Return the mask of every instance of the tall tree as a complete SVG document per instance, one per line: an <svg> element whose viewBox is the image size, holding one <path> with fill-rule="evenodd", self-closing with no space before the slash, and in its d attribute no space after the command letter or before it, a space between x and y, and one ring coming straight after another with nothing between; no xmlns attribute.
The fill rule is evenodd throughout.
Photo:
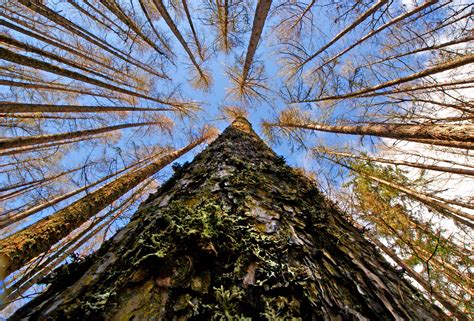
<svg viewBox="0 0 474 321"><path fill-rule="evenodd" d="M154 174L173 161L205 141L212 138L215 133L211 130L204 132L202 136L194 140L185 147L153 160L147 165L135 171L122 175L122 176L49 216L15 234L0 241L0 271L3 278L11 273L39 254L47 250L62 238L66 236L92 216L97 214L104 208L149 177Z"/></svg>
<svg viewBox="0 0 474 321"><path fill-rule="evenodd" d="M155 122L148 122L125 124L103 127L99 128L65 133L55 134L48 134L36 136L26 136L22 137L6 138L0 140L0 150L5 149L21 147L40 144L47 143L64 140L78 138L84 138L122 129L137 127L150 126L156 125L157 126L169 126L169 121L164 119L165 122L161 121Z"/></svg>
<svg viewBox="0 0 474 321"><path fill-rule="evenodd" d="M211 75L205 70L202 67L197 61L191 49L179 30L177 26L171 17L163 1L161 0L153 0L154 5L164 20L183 48L187 54L190 60L193 65L197 75L192 83L195 88L205 89L206 90L210 88L212 81Z"/></svg>
<svg viewBox="0 0 474 321"><path fill-rule="evenodd" d="M474 149L474 125L468 124L424 124L392 123L377 123L346 125L332 125L313 121L309 115L301 112L295 108L290 108L281 112L276 122L264 122L264 127L268 129L268 133L271 134L272 129L280 129L291 136L292 131L305 130L358 135L368 135L380 137L384 137L417 142L421 143L445 146L459 147L458 142L465 148Z"/></svg>
<svg viewBox="0 0 474 321"><path fill-rule="evenodd" d="M46 293L28 304L14 315L11 319L30 318L112 318L120 317L144 319L211 318L317 319L330 316L334 318L407 319L446 319L442 312L424 299L386 263L380 254L344 218L343 214L324 198L311 182L288 167L258 137L245 119L239 118L220 137L191 163L178 170L175 176L145 203L126 227L92 257L55 272L56 280Z"/></svg>

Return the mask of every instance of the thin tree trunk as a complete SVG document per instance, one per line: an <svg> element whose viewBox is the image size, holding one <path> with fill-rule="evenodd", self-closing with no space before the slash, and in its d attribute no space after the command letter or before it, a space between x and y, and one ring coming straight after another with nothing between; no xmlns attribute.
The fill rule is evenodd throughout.
<svg viewBox="0 0 474 321"><path fill-rule="evenodd" d="M89 117L85 116L83 117L75 116L77 117L58 116L46 115L42 114L30 115L17 114L13 114L9 113L11 114L0 114L0 118L4 118L25 119L44 119L65 120L90 120L94 118L92 117L93 116Z"/></svg>
<svg viewBox="0 0 474 321"><path fill-rule="evenodd" d="M166 57L166 54L159 48L156 45L152 40L141 31L141 29L128 15L124 13L122 9L119 5L115 0L100 0L100 4L101 3L110 11L121 21L126 25L146 43L152 48L159 54Z"/></svg>
<svg viewBox="0 0 474 321"><path fill-rule="evenodd" d="M431 1L426 1L421 5L413 9L394 18L376 29L371 31L364 36L359 38L358 40L351 45L345 49L341 51L327 60L325 60L322 64L311 72L315 72L319 70L328 64L337 59L354 48L358 46L365 41L393 25L415 14L428 7L433 5L440 0L433 0Z"/></svg>
<svg viewBox="0 0 474 321"><path fill-rule="evenodd" d="M359 159L367 161L397 165L407 166L411 167L443 172L456 174L463 175L474 176L474 170L465 168L459 168L426 164L419 163L399 160L393 159L389 159L374 157L369 157L347 153L331 151L326 149L322 150L320 149L316 149L317 152L322 152L326 154Z"/></svg>
<svg viewBox="0 0 474 321"><path fill-rule="evenodd" d="M305 99L298 102L315 102L331 100L337 100L363 96L368 97L366 94L372 93L385 88L390 87L434 75L443 72L461 67L470 64L474 62L474 54L467 54L460 57L447 62L442 63L425 69L419 72L403 77L357 91L345 94L332 96L328 96L312 99ZM380 93L384 95L388 93L386 93ZM436 85L440 87L440 84Z"/></svg>
<svg viewBox="0 0 474 321"><path fill-rule="evenodd" d="M26 51L34 53L39 55L56 61L69 66L86 72L105 79L112 82L115 82L122 85L131 86L123 82L117 80L105 74L96 71L86 67L74 61L46 51L36 47L16 40L7 36L0 35L0 42L19 48Z"/></svg>
<svg viewBox="0 0 474 321"><path fill-rule="evenodd" d="M197 62L191 50L174 22L168 12L162 0L153 0L154 5L172 32L178 40L187 54L199 75L199 77L204 81L206 89L210 84L207 75L203 71L201 67Z"/></svg>
<svg viewBox="0 0 474 321"><path fill-rule="evenodd" d="M442 43L423 47L406 52L389 56L360 66L357 67L362 68L371 66L395 59L403 58L403 57L420 53L427 51L432 51L459 44L474 41L474 36L469 36L462 38L456 39Z"/></svg>
<svg viewBox="0 0 474 321"><path fill-rule="evenodd" d="M413 141L418 140L427 140L435 142L439 140L443 142L458 141L464 143L474 143L474 125L470 124L445 125L443 124L418 125L414 124L395 124L385 123L366 125L330 125L314 123L266 123L266 126L275 127L286 128L303 129L326 132L357 135L367 135Z"/></svg>
<svg viewBox="0 0 474 321"><path fill-rule="evenodd" d="M357 17L351 24L341 31L322 47L303 61L298 67L298 71L305 65L331 46L337 41L355 28L361 23L385 4L389 0L378 0L375 4L366 11Z"/></svg>
<svg viewBox="0 0 474 321"><path fill-rule="evenodd" d="M2 279L19 268L35 256L46 251L57 242L78 227L88 219L96 214L147 178L154 174L173 161L205 141L211 137L203 136L183 148L168 154L152 162L148 165L133 172L124 175L51 215L28 227L0 241L0 268Z"/></svg>
<svg viewBox="0 0 474 321"><path fill-rule="evenodd" d="M122 51L116 48L69 20L60 15L41 3L39 0L18 0L19 3L50 20L63 27L67 30L86 40L113 55L143 70L162 78L167 78L166 75L157 72L151 68L138 61Z"/></svg>
<svg viewBox="0 0 474 321"><path fill-rule="evenodd" d="M363 177L375 181L384 185L402 192L430 208L432 208L438 211L445 216L451 219L457 223L467 226L474 229L474 215L469 214L445 204L432 198L429 196L424 194L399 185L395 183L388 181L366 173L362 171L359 171L348 165L342 163L336 160L329 158L325 158L344 167L352 171L359 173Z"/></svg>
<svg viewBox="0 0 474 321"><path fill-rule="evenodd" d="M112 95L96 93L88 91L84 89L79 89L69 88L62 84L60 85L57 84L53 85L49 85L41 83L19 82L0 79L0 86L16 87L40 90L54 91L58 91L67 93L71 93L87 95L106 98L110 99L125 100L119 97L115 97Z"/></svg>
<svg viewBox="0 0 474 321"><path fill-rule="evenodd" d="M140 111L172 111L171 109L163 108L150 108L126 106L91 106L69 105L54 105L44 104L26 103L4 102L0 102L0 113L7 113L11 114L22 113L40 113L44 112L53 113L100 113L117 112Z"/></svg>
<svg viewBox="0 0 474 321"><path fill-rule="evenodd" d="M38 144L43 144L63 140L90 136L104 133L117 130L129 128L146 126L159 124L159 122L143 122L141 123L123 124L98 128L94 129L71 132L56 134L49 134L34 136L23 136L19 137L9 138L0 139L0 150L5 149L21 147Z"/></svg>
<svg viewBox="0 0 474 321"><path fill-rule="evenodd" d="M188 4L187 5L187 0L182 0L183 7L187 18L188 23L191 29L193 36L198 52L199 55L202 61L203 61L205 57L204 58L202 47L201 45L195 29L191 14L190 15Z"/></svg>
<svg viewBox="0 0 474 321"><path fill-rule="evenodd" d="M6 290L7 296L3 304L6 306L21 296L21 295L65 260L82 246L88 242L108 225L112 223L123 214L131 204L137 200L142 195L143 191L152 180L148 180L129 197L118 206L94 221L85 229L75 236L56 252L40 264L35 266L25 274L22 277Z"/></svg>
<svg viewBox="0 0 474 321"><path fill-rule="evenodd" d="M0 24L6 27L28 36L36 39L53 46L68 52L100 66L114 72L115 77L123 72L113 67L110 63L106 64L89 52L88 53L80 50L81 49L71 47L71 46L61 43L55 39L48 38L46 35L38 34L38 31L34 32L29 30L24 29L2 19L0 19ZM21 21L11 17L7 17L16 23L20 24L26 27L29 27ZM6 17L0 13L0 15Z"/></svg>
<svg viewBox="0 0 474 321"><path fill-rule="evenodd" d="M437 292L432 290L432 288L429 283L401 259L392 250L387 247L374 236L369 232L367 231L363 234L370 240L395 262L399 266L405 270L409 276L413 278L429 295L434 297L440 304L460 320L468 320L465 314L458 310L457 307L447 300L440 294Z"/></svg>
<svg viewBox="0 0 474 321"><path fill-rule="evenodd" d="M166 105L174 106L173 104L156 98L123 88L110 84L101 81L81 74L77 72L69 70L26 56L15 53L7 49L0 47L0 59L41 70L42 70L72 79L90 84L104 88L109 90L136 97L160 103Z"/></svg>
<svg viewBox="0 0 474 321"><path fill-rule="evenodd" d="M262 32L271 6L272 0L258 0L258 1L254 17L252 29L250 38L245 59L243 67L242 76L242 82L241 87L245 84L251 68L256 51L258 45L260 41Z"/></svg>
<svg viewBox="0 0 474 321"><path fill-rule="evenodd" d="M99 138L100 136L98 137L82 138L63 141L56 142L48 144L43 144L18 148L4 151L0 152L0 156L6 156L19 154L27 152L34 152L47 150L51 149L55 147L58 149L60 145L61 146L70 144L78 142L81 142L89 140L96 138Z"/></svg>
<svg viewBox="0 0 474 321"><path fill-rule="evenodd" d="M163 37L159 32L154 25L150 15L143 1L144 0L139 0L139 3L144 14L147 20L155 35L162 45L166 48L167 52L167 56L169 56L174 57L175 55L167 40L163 38Z"/></svg>
<svg viewBox="0 0 474 321"><path fill-rule="evenodd" d="M5 192L14 189L45 182L49 182L53 180L55 180L66 175L77 171L81 169L84 169L95 164L95 162L92 162L85 165L74 168L57 174L51 175L47 175L40 179L30 180L32 181L21 182L15 183L8 186L2 187L0 188L0 192Z"/></svg>
<svg viewBox="0 0 474 321"><path fill-rule="evenodd" d="M19 213L10 214L5 216L5 215L0 218L0 229L7 227L15 223L41 211L52 206L72 197L85 191L88 191L92 188L122 173L141 164L145 161L150 159L153 157L149 157L143 160L135 162L125 167L94 182L72 191L58 196L39 204L29 208Z"/></svg>

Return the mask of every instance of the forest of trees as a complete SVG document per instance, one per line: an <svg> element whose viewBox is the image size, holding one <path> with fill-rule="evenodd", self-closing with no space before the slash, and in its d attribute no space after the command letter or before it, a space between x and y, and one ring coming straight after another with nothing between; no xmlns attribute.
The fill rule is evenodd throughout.
<svg viewBox="0 0 474 321"><path fill-rule="evenodd" d="M5 0L0 2L0 261L2 315L8 317L47 288L40 282L61 264L81 262L129 222L139 205L174 173L179 173L188 162L237 117L246 116L260 136L302 175L308 178L344 213L346 218L425 298L459 321L473 317L474 165L474 31L472 27L473 3L461 0L334 1L208 0L197 1L175 0Z"/></svg>

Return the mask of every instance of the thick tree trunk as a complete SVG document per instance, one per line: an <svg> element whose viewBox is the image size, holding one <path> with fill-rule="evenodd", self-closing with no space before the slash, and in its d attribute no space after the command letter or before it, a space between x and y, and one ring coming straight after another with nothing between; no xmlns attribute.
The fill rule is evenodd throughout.
<svg viewBox="0 0 474 321"><path fill-rule="evenodd" d="M312 182L292 170L261 141L244 118L239 118L221 136L192 162L179 168L174 176L143 204L127 226L120 231L97 252L83 261L55 270L48 278L49 290L17 312L11 319L45 320L86 319L128 320L241 319L270 320L300 318L304 320L442 320L447 319L440 310L429 303L390 267L370 243L348 222L337 208L325 199Z"/></svg>

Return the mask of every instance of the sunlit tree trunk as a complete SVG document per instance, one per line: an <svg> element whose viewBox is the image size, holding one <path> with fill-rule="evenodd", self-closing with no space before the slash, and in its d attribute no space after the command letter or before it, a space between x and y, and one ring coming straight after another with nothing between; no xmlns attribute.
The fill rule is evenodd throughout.
<svg viewBox="0 0 474 321"><path fill-rule="evenodd" d="M160 14L185 51L187 54L197 73L199 81L194 83L194 86L198 88L202 88L206 89L210 87L211 84L210 75L207 74L197 62L194 55L189 46L171 17L163 1L161 0L153 0L153 3Z"/></svg>
<svg viewBox="0 0 474 321"><path fill-rule="evenodd" d="M474 143L474 125L468 124L454 124L450 125L438 124L421 125L409 124L395 124L385 123L361 125L331 125L314 123L296 122L292 123L288 122L270 123L265 126L295 129L301 129L318 131L336 133L358 135L367 135L404 140L408 140L422 143L437 144L438 140L442 144L449 144L453 141L453 147L458 147L454 144L458 142L471 144Z"/></svg>
<svg viewBox="0 0 474 321"><path fill-rule="evenodd" d="M185 12L188 23L191 29L192 34L198 51L199 57L200 55L201 60L204 60L204 55L202 46L198 37L189 8L189 7L186 0L182 0L183 7Z"/></svg>
<svg viewBox="0 0 474 321"><path fill-rule="evenodd" d="M403 84L412 81L421 79L430 76L461 67L470 64L474 62L474 54L470 54L468 53L452 60L441 63L435 66L429 67L419 72L370 87L353 92L345 94L331 96L327 96L311 99L306 99L298 102L313 102L333 100L345 99L363 96L385 88Z"/></svg>
<svg viewBox="0 0 474 321"><path fill-rule="evenodd" d="M31 259L40 254L46 251L62 238L67 236L71 232L91 217L97 214L107 206L173 161L189 151L209 138L206 134L200 138L195 140L185 147L165 155L153 161L144 167L123 175L115 180L87 195L53 214L26 228L0 241L0 272L3 278L19 268Z"/></svg>
<svg viewBox="0 0 474 321"><path fill-rule="evenodd" d="M409 276L413 278L416 282L420 284L423 288L426 291L442 304L444 308L445 308L460 320L467 320L467 317L461 312L453 304L448 301L441 295L437 292L432 290L432 289L428 282L424 279L415 271L413 269L397 256L395 252L386 246L381 242L370 232L365 232L364 234L387 255L401 267L406 271Z"/></svg>
<svg viewBox="0 0 474 321"><path fill-rule="evenodd" d="M40 113L44 112L53 113L98 113L117 112L140 111L171 111L171 109L163 108L149 108L129 106L91 106L69 105L56 105L42 104L26 103L4 102L0 102L0 113L7 113L11 114L24 113Z"/></svg>
<svg viewBox="0 0 474 321"><path fill-rule="evenodd" d="M330 150L317 148L315 152L321 152L327 154L343 157L355 158L358 159L373 162L390 164L395 165L407 166L411 167L424 169L428 170L437 171L462 175L474 176L474 171L473 169L454 167L442 166L431 164L421 163L401 160L395 159L389 159L377 157L369 157L362 155L358 155L349 153L333 151Z"/></svg>
<svg viewBox="0 0 474 321"><path fill-rule="evenodd" d="M103 127L94 129L71 132L56 134L49 134L34 136L25 136L10 138L0 139L0 150L5 149L14 148L47 143L63 140L78 138L83 137L87 137L113 131L129 128L147 126L160 124L155 122L144 122L142 123L138 123L124 124L112 126Z"/></svg>
<svg viewBox="0 0 474 321"><path fill-rule="evenodd" d="M270 0L258 0L257 7L255 13L251 34L247 50L243 68L242 73L242 86L246 81L248 76L253 62L257 47L260 41L262 33L270 8L272 1Z"/></svg>
<svg viewBox="0 0 474 321"><path fill-rule="evenodd" d="M388 265L374 247L345 219L343 214L320 193L314 183L294 171L261 141L245 119L239 118L221 136L191 163L176 169L176 174L139 208L130 223L93 255L83 261L55 271L48 281L53 283L44 294L30 302L13 316L11 320L49 318L64 319L73 318L120 320L224 319L229 320L246 318L272 320L283 319L324 320L448 320L441 311L422 297Z"/></svg>
<svg viewBox="0 0 474 321"><path fill-rule="evenodd" d="M130 64L159 77L164 77L164 75L151 68L131 57L127 54L103 40L97 37L91 33L47 7L41 1L35 0L18 0L19 3L50 20L74 34L80 37L102 49Z"/></svg>

